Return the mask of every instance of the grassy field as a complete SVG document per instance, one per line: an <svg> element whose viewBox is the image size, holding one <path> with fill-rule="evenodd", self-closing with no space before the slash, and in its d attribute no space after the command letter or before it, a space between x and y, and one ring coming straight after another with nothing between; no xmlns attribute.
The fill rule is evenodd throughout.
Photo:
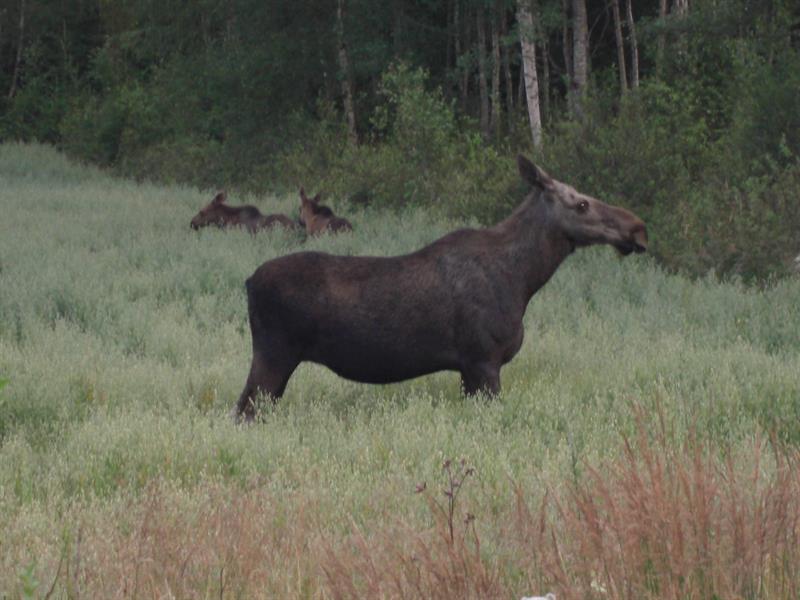
<svg viewBox="0 0 800 600"><path fill-rule="evenodd" d="M264 260L306 248L345 254L395 254L413 250L462 224L434 219L420 211L399 215L355 211L353 235L306 240L295 234L191 231L188 222L213 191L138 184L75 165L45 146L1 145L0 158L0 378L9 380L0 393L0 597L329 597L511 598L553 591L561 598L798 598L800 587L800 280L782 281L764 290L667 274L645 256L622 260L609 247L581 251L571 257L527 308L525 342L519 355L503 371L504 392L496 399L462 399L457 374L445 373L391 386L355 385L316 365L300 366L281 401L254 426L238 427L227 417L247 376L251 352L243 282ZM266 212L297 213L298 198L230 198L231 203L252 202Z"/></svg>

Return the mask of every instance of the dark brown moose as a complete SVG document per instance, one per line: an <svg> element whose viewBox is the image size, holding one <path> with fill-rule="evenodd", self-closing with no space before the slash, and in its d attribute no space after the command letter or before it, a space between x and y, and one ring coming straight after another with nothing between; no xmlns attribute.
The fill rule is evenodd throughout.
<svg viewBox="0 0 800 600"><path fill-rule="evenodd" d="M395 257L351 257L312 252L295 253L263 263L246 282L253 351L252 367L235 411L238 418L253 419L257 395L264 394L274 401L282 395L288 380L301 361L312 361L326 366L341 376L358 382L377 383L396 382L442 370L459 371L465 394L500 392L500 368L515 356L523 341L523 316L530 298L547 282L561 264L576 248L593 244L611 244L623 254L645 251L648 244L645 223L630 211L606 204L554 179L521 155L517 160L521 176L533 189L509 217L489 229L459 229L412 253Z"/></svg>
<svg viewBox="0 0 800 600"><path fill-rule="evenodd" d="M190 222L191 227L196 230L210 225L214 225L221 228L230 227L244 227L251 233L279 225L287 229L298 229L300 225L285 215L277 214L264 215L253 205L230 206L226 204L226 195L225 191L219 191L211 202L199 211Z"/></svg>
<svg viewBox="0 0 800 600"><path fill-rule="evenodd" d="M319 193L310 200L306 195L304 190L301 186L300 191L301 202L299 223L304 226L308 235L312 236L320 234L324 232L337 233L348 231L352 231L352 225L347 219L336 216L331 209L327 206L319 204L320 197Z"/></svg>

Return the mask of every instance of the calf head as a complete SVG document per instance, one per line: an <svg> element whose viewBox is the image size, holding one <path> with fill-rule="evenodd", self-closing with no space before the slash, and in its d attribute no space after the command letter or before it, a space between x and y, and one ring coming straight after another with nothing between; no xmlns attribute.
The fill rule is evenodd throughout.
<svg viewBox="0 0 800 600"><path fill-rule="evenodd" d="M329 207L319 204L320 197L320 193L316 194L313 198L308 198L303 188L301 186L300 191L301 204L300 209L299 223L306 228L309 233L315 233L323 229L329 219L335 217L332 211Z"/></svg>
<svg viewBox="0 0 800 600"><path fill-rule="evenodd" d="M609 244L615 247L621 254L626 255L632 252L643 252L647 249L648 241L645 223L633 213L623 208L607 204L595 198L579 192L569 185L553 179L548 174L521 155L518 158L519 171L523 179L538 191L543 201L547 203L550 217L561 232L576 247L586 246L594 244Z"/></svg>
<svg viewBox="0 0 800 600"><path fill-rule="evenodd" d="M219 191L211 202L200 210L192 219L190 225L192 229L196 230L211 225L223 226L225 222L225 215L224 206L226 198L226 191Z"/></svg>

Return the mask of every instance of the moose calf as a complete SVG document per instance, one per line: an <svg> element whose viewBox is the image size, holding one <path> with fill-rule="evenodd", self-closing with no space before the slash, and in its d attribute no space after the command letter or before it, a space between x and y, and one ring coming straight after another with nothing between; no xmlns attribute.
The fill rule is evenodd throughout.
<svg viewBox="0 0 800 600"><path fill-rule="evenodd" d="M309 199L306 195L304 190L301 186L300 191L301 203L299 223L304 226L308 235L313 236L324 232L337 233L348 231L352 231L352 225L348 220L341 217L337 217L329 207L324 205L319 204L320 196L319 192L314 198Z"/></svg>
<svg viewBox="0 0 800 600"><path fill-rule="evenodd" d="M190 224L191 228L196 230L210 225L214 225L220 228L233 227L244 227L251 233L279 225L287 229L299 229L299 224L283 214L276 214L264 215L253 205L230 206L226 204L226 195L225 191L220 191L209 204L204 207L195 215Z"/></svg>

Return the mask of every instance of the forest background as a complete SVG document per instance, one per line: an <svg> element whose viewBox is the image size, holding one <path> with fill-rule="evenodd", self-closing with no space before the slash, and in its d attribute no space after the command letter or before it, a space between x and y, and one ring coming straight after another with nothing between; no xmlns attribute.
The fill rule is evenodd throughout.
<svg viewBox="0 0 800 600"><path fill-rule="evenodd" d="M521 197L513 156L524 151L555 176L605 200L632 208L649 223L654 254L670 270L765 281L788 273L800 245L800 4L794 0L585 0L311 0L303 2L280 0L129 0L5 0L0 15L0 139L54 143L74 157L138 178L255 193L294 191L301 184L344 202L396 210L412 206L487 223L505 215Z"/></svg>

